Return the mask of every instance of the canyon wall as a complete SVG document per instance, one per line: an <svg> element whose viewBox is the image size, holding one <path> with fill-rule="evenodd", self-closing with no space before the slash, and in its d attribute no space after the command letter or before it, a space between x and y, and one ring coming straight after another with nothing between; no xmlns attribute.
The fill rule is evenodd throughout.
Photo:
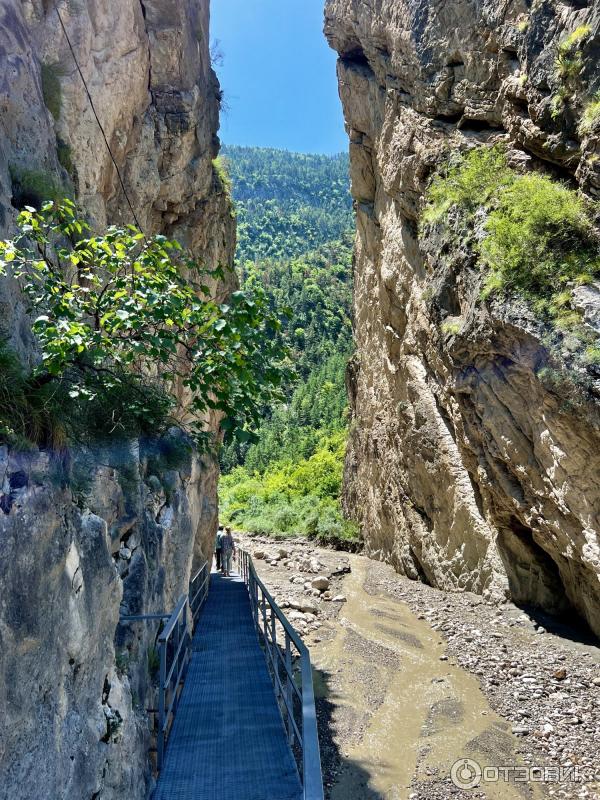
<svg viewBox="0 0 600 800"><path fill-rule="evenodd" d="M152 716L146 710L154 705L156 623L119 624L119 614L162 613L186 590L191 571L210 554L216 525L218 464L212 456L192 457L176 429L167 436L149 441L115 442L60 453L0 451L0 797L33 800L143 798L152 784L149 754ZM179 240L204 264L231 266L236 233L229 199L212 163L218 152L220 89L209 59L209 0L58 0L57 4L105 134L96 121L52 0L0 0L0 236L15 232L16 207L39 195L74 195L98 230L108 223L134 223L134 213L146 233L160 232ZM15 287L5 280L0 283L0 335L27 360L36 358L27 317ZM212 285L216 299L224 298L236 282L233 273ZM127 190L127 200L104 140L106 134Z"/></svg>
<svg viewBox="0 0 600 800"><path fill-rule="evenodd" d="M600 635L600 431L599 426L600 368L576 360L569 336L550 331L526 302L515 295L481 299L483 272L473 243L478 231L464 230L451 208L441 224L424 226L422 216L429 180L453 153L501 142L517 171L537 169L568 183L595 199L600 195L600 148L597 119L583 130L578 120L600 87L598 66L600 3L510 0L327 0L324 31L338 55L339 86L350 142L352 190L357 214L354 321L356 353L347 371L351 408L351 432L345 472L345 508L360 524L370 556L391 562L398 571L444 589L476 591L493 600L511 596L517 601L582 618ZM591 338L600 334L600 285L593 283L572 291ZM581 42L568 94L556 75L560 44L579 29Z"/></svg>

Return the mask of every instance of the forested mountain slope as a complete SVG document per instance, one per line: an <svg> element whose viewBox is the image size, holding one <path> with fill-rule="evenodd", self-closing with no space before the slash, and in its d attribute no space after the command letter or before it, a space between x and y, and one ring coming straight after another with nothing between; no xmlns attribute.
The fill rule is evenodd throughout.
<svg viewBox="0 0 600 800"><path fill-rule="evenodd" d="M288 403L278 408L265 410L265 420L255 440L235 441L222 450L221 517L240 527L275 534L305 533L322 537L347 538L354 530L341 517L339 501L346 438L347 408L344 373L351 350L351 269L353 216L349 192L347 156L306 155L261 148L226 147L223 166L230 174L238 218L238 270L242 283L248 287L258 281L265 285L276 308L290 310L282 319L295 376L287 390Z"/></svg>
<svg viewBox="0 0 600 800"><path fill-rule="evenodd" d="M331 156L293 153L267 148L243 147L226 147L222 150L232 180L238 220L238 258L240 262L269 258L280 259L302 255L324 243L337 239L354 226L348 183L348 158L346 154Z"/></svg>

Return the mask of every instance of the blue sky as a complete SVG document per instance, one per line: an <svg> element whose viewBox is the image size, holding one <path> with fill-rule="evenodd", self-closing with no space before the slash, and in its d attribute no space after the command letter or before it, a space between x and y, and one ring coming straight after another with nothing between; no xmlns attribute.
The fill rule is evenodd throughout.
<svg viewBox="0 0 600 800"><path fill-rule="evenodd" d="M276 147L300 152L335 153L346 150L348 146L338 94L335 69L336 55L329 48L322 32L324 0L214 0L211 4L211 40L218 40L225 60L217 68L225 98L226 110L222 116L220 137L224 143Z"/></svg>

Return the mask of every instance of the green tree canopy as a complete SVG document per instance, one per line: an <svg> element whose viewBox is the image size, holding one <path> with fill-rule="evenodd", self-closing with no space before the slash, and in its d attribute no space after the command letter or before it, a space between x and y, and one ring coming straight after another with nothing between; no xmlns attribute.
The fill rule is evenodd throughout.
<svg viewBox="0 0 600 800"><path fill-rule="evenodd" d="M252 437L249 429L258 423L263 405L283 399L282 384L287 371L280 331L282 323L261 289L234 292L225 304L214 303L208 281L222 276L222 269L205 270L184 253L179 244L159 235L147 238L134 227L111 227L103 235L93 235L71 201L45 203L40 212L28 207L18 218L20 233L15 239L0 243L0 271L9 271L19 283L34 315L33 330L40 348L40 358L27 377L30 388L39 389L52 383L71 401L93 402L121 391L129 393L138 414L174 419L191 433L198 444L207 444L206 418L209 411L222 412L224 429L244 441Z"/></svg>

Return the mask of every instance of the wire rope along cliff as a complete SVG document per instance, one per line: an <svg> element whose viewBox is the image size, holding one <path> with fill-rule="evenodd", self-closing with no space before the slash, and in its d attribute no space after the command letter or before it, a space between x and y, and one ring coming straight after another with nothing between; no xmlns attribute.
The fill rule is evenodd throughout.
<svg viewBox="0 0 600 800"><path fill-rule="evenodd" d="M71 55L83 85L91 110L99 128L106 147L116 171L121 189L126 200L136 226L140 231L142 229L133 206L125 185L122 174L105 132L104 128L100 120L87 83L76 55L74 48L58 6L57 2L55 2L54 8Z"/></svg>

